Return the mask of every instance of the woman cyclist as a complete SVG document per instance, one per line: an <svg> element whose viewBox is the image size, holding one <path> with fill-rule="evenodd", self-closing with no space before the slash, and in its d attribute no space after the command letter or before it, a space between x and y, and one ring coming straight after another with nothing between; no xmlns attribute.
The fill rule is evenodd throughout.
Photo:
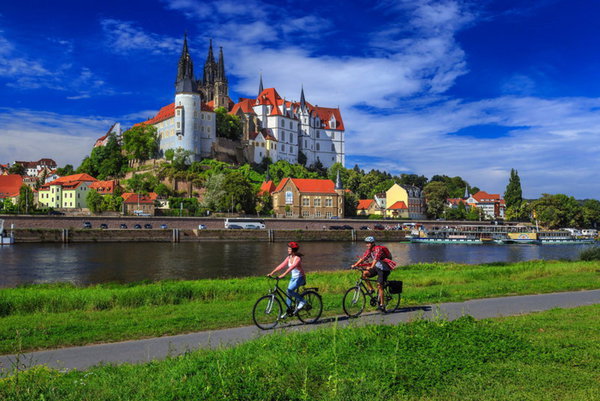
<svg viewBox="0 0 600 401"><path fill-rule="evenodd" d="M288 255L279 266L266 276L272 277L274 273L287 267L285 271L278 276L281 280L291 271L291 278L287 290L288 299L286 301L288 312L291 309L291 299L296 300L296 308L293 314L305 307L306 303L304 299L296 292L298 288L306 284L305 274L301 262L302 254L298 252L299 248L299 244L296 242L291 242L287 244L288 246ZM286 318L289 312L283 314L282 318Z"/></svg>

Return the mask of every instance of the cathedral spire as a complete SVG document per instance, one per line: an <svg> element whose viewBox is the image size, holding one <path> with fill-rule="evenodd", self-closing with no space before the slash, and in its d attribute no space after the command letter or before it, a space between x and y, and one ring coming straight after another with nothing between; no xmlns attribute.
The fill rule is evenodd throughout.
<svg viewBox="0 0 600 401"><path fill-rule="evenodd" d="M224 63L223 49L224 48L220 47L218 64L217 65L217 80L224 81L228 80L226 79Z"/></svg>
<svg viewBox="0 0 600 401"><path fill-rule="evenodd" d="M212 43L212 39L211 37L209 44L209 48L207 58L207 63L209 62L213 62L214 64L214 59Z"/></svg>
<svg viewBox="0 0 600 401"><path fill-rule="evenodd" d="M303 85L302 85L300 101L300 105L303 110L306 106L305 96L304 93L303 89Z"/></svg>
<svg viewBox="0 0 600 401"><path fill-rule="evenodd" d="M181 55L178 64L178 68L176 82L175 84L176 88L176 93L187 92L194 92L194 78L193 63L190 55L188 50L187 37L187 33L185 33L184 38Z"/></svg>
<svg viewBox="0 0 600 401"><path fill-rule="evenodd" d="M340 175L340 171L338 168L336 179L335 188L336 190L340 190L344 188L343 187Z"/></svg>
<svg viewBox="0 0 600 401"><path fill-rule="evenodd" d="M260 73L260 80L258 94L259 95L264 91L263 86L262 73Z"/></svg>

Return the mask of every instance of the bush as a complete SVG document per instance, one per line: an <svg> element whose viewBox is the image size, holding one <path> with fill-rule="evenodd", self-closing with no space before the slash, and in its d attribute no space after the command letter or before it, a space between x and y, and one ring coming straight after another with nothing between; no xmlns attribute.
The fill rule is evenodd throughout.
<svg viewBox="0 0 600 401"><path fill-rule="evenodd" d="M600 260L600 246L595 246L585 250L580 253L580 260L585 261L589 261Z"/></svg>

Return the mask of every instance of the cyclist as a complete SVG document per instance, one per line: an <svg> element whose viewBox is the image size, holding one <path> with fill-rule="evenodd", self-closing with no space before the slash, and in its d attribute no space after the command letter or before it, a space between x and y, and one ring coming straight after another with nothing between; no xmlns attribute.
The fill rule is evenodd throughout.
<svg viewBox="0 0 600 401"><path fill-rule="evenodd" d="M287 265L287 269L283 273L279 275L280 279L285 277L291 271L291 278L287 290L288 299L286 299L287 309L289 312L291 308L291 299L296 300L296 308L293 314L305 307L306 303L305 300L295 291L300 287L306 284L305 274L301 262L302 254L298 252L299 248L299 244L296 242L288 242L288 255L280 265L278 266L270 273L266 276L272 277L274 273L285 268ZM280 318L284 318L288 316L287 310Z"/></svg>
<svg viewBox="0 0 600 401"><path fill-rule="evenodd" d="M388 262L390 255L390 253L385 246L375 246L375 239L373 236L369 236L364 239L367 249L362 256L352 267L355 267L365 261L371 261L371 266L363 271L363 280L377 276L377 286L379 297L379 304L378 309L385 312L385 301L383 287L391 271L391 268ZM365 281L370 293L373 293L373 287L370 281Z"/></svg>

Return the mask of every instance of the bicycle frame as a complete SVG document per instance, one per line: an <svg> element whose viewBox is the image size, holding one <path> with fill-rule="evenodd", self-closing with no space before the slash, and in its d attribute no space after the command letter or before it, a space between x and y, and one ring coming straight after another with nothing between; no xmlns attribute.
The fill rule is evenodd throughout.
<svg viewBox="0 0 600 401"><path fill-rule="evenodd" d="M292 305L288 308L292 308L295 304L295 299L292 298L288 296L287 292L286 292L280 288L278 284L279 284L280 278L276 277L272 277L270 278L276 280L275 285L273 289L269 290L268 295L274 295L274 296L279 298L287 308L287 304L286 300L290 300ZM270 303L269 307L269 311L272 306ZM298 288L299 292L300 288Z"/></svg>

